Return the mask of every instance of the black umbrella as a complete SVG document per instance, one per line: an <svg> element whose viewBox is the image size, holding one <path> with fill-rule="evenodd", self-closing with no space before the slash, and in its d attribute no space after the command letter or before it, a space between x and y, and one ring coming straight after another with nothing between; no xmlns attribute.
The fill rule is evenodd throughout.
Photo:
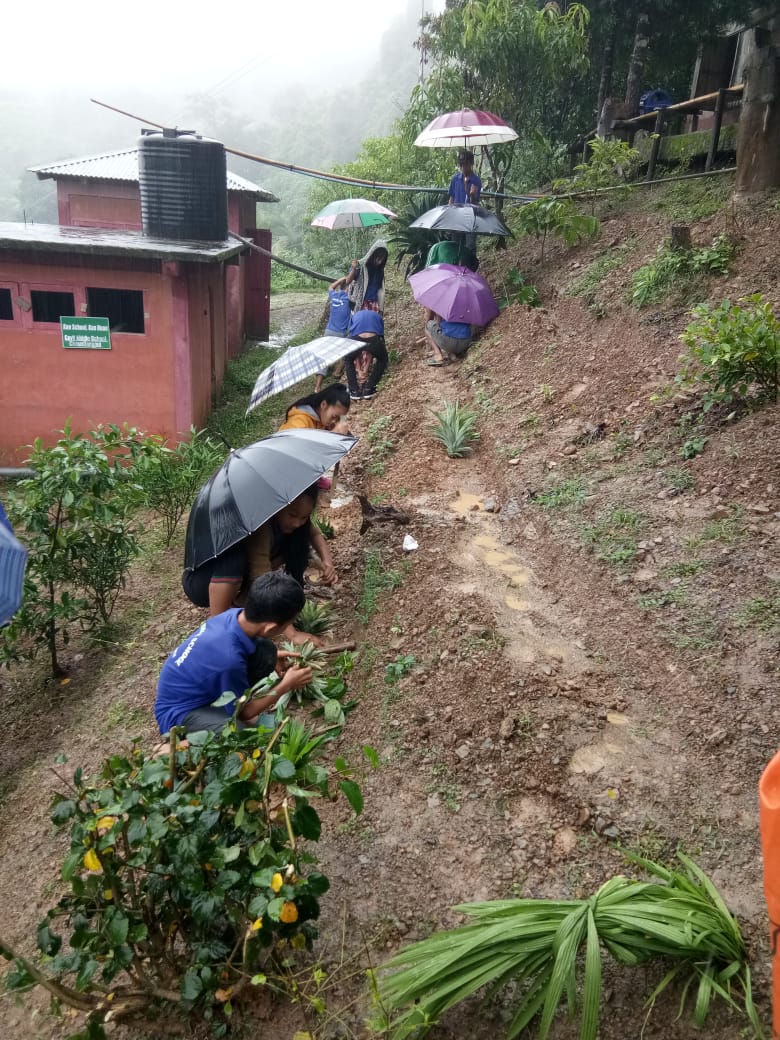
<svg viewBox="0 0 780 1040"><path fill-rule="evenodd" d="M219 555L251 534L297 497L344 457L356 442L356 438L325 431L296 429L277 433L232 452L223 465L200 490L190 513L185 544L185 569L192 569Z"/></svg>
<svg viewBox="0 0 780 1040"><path fill-rule="evenodd" d="M439 206L425 212L410 225L411 228L425 228L431 230L506 236L513 234L497 214L480 206L465 204L463 205L447 205Z"/></svg>

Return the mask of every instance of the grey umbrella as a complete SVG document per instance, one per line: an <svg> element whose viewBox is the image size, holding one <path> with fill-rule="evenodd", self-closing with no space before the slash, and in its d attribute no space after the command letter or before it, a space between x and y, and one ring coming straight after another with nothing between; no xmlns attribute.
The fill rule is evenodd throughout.
<svg viewBox="0 0 780 1040"><path fill-rule="evenodd" d="M355 445L357 438L325 431L297 429L279 432L232 452L223 465L200 490L190 513L185 544L185 569L194 569L247 537L314 483Z"/></svg>
<svg viewBox="0 0 780 1040"><path fill-rule="evenodd" d="M512 232L497 214L480 206L466 205L447 205L439 206L425 212L409 226L413 228L424 228L432 230L503 236L511 236Z"/></svg>

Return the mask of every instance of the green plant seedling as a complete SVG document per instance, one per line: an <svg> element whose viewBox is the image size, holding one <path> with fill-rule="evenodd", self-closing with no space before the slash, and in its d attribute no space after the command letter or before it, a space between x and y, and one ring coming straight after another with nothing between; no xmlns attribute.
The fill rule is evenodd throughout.
<svg viewBox="0 0 780 1040"><path fill-rule="evenodd" d="M395 661L391 662L386 665L384 679L385 683L392 684L405 677L417 663L417 659L414 655L406 654L408 655L398 656Z"/></svg>
<svg viewBox="0 0 780 1040"><path fill-rule="evenodd" d="M452 458L462 458L472 451L474 442L479 439L479 433L476 427L477 413L473 410L456 402L446 402L443 408L434 414L438 424L431 427L431 432L436 440L443 444L448 456Z"/></svg>

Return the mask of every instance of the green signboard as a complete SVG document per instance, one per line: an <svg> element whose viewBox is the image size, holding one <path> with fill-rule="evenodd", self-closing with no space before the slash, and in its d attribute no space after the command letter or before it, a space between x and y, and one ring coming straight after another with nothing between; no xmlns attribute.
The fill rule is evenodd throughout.
<svg viewBox="0 0 780 1040"><path fill-rule="evenodd" d="M111 350L109 318L101 317L88 317L80 316L68 317L60 316L60 322L63 347L67 349Z"/></svg>

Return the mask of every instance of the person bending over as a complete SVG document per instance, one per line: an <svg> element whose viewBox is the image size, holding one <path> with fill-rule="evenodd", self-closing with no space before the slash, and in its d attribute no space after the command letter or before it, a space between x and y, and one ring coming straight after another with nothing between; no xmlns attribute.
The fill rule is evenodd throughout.
<svg viewBox="0 0 780 1040"><path fill-rule="evenodd" d="M241 604L253 579L281 567L303 588L304 572L308 564L310 545L318 552L322 565L322 580L327 584L334 584L338 579L327 542L310 520L317 502L318 488L314 484L271 518L251 535L200 566L183 571L182 586L187 597L195 606L208 608L212 617ZM294 642L313 637L297 632L291 626L285 636Z"/></svg>
<svg viewBox="0 0 780 1040"><path fill-rule="evenodd" d="M262 576L251 584L244 608L233 608L207 620L175 649L163 665L159 678L154 713L162 735L168 734L173 726L182 726L187 733L204 730L220 731L234 712L233 702L217 708L213 702L230 691L238 698L248 689L275 669L282 677L270 695L250 699L239 711L237 724L241 727L257 725L260 714L273 709L281 694L306 686L312 679L312 669L297 667L294 656L277 650L271 640L284 634L304 605L305 600L302 588L290 575L274 572Z"/></svg>
<svg viewBox="0 0 780 1040"><path fill-rule="evenodd" d="M349 411L351 400L347 387L340 383L333 383L324 390L310 394L294 402L287 410L283 424L279 427L280 431L292 429L315 429L344 434L349 432L346 416Z"/></svg>
<svg viewBox="0 0 780 1040"><path fill-rule="evenodd" d="M363 342L359 349L345 357L345 365L350 396L353 400L370 399L376 395L378 383L387 368L388 356L384 338L384 323L381 314L368 310L361 310L353 313L349 328L349 337Z"/></svg>

